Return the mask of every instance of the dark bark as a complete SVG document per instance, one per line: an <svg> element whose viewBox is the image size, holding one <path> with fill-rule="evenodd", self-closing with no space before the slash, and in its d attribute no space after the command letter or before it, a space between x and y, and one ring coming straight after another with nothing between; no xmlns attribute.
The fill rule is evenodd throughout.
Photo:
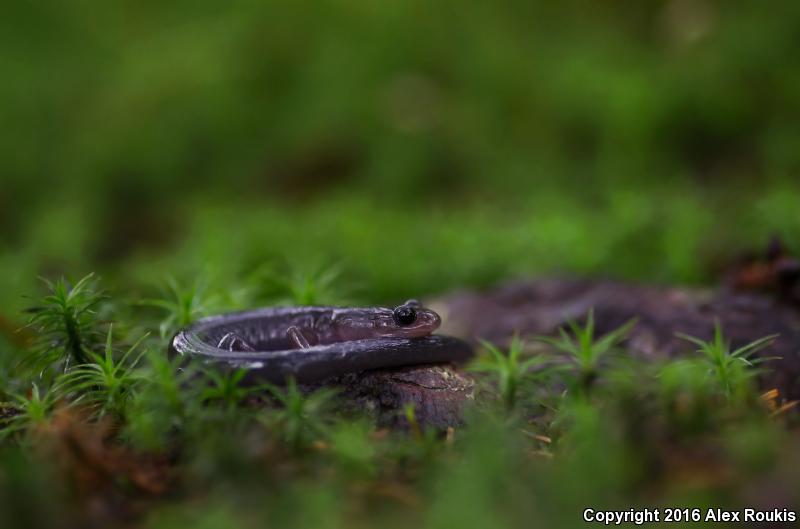
<svg viewBox="0 0 800 529"><path fill-rule="evenodd" d="M569 320L583 320L590 309L594 309L598 336L617 328L632 318L639 319L626 344L629 355L649 361L695 354L696 346L674 336L677 331L709 340L712 336L715 320L720 322L726 335L736 347L768 335L779 334L773 345L757 354L767 357L782 357L764 364L770 370L759 379L763 390L777 388L784 398L800 399L800 312L795 305L767 295L737 292L728 289L710 290L645 286L612 281L550 278L541 280L512 282L483 292L467 291L447 296L432 305L446 317L442 332L476 343L479 338L501 345L506 345L515 332L525 335L552 335ZM419 422L439 427L454 426L459 423L464 404L473 397L474 384L470 376L451 366L421 366L375 371L330 379L326 384L341 387L347 405L376 411L380 424L391 426L403 425L402 410L405 403L414 402Z"/></svg>
<svg viewBox="0 0 800 529"><path fill-rule="evenodd" d="M379 425L394 428L407 428L408 424L404 416L404 407L408 404L413 404L415 418L420 425L442 429L458 425L461 421L463 407L474 396L474 381L456 366L447 364L441 365L428 365L370 371L357 374L348 374L330 379L323 384L341 389L341 400L344 408L355 408L373 413Z"/></svg>
<svg viewBox="0 0 800 529"><path fill-rule="evenodd" d="M726 336L731 339L734 348L768 335L779 334L773 345L757 354L764 357L782 357L763 364L770 370L759 379L763 389L777 388L785 398L800 399L800 312L796 305L770 296L748 292L737 292L729 289L707 290L643 286L611 281L571 279L543 279L510 283L485 292L464 292L447 297L442 302L448 315L445 333L473 340L480 338L499 344L507 343L515 331L524 335L552 335L569 320L582 320L590 309L594 309L598 336L610 331L635 317L638 321L627 342L628 354L648 361L695 353L696 346L674 336L679 332L705 339L712 338L715 321L720 321Z"/></svg>

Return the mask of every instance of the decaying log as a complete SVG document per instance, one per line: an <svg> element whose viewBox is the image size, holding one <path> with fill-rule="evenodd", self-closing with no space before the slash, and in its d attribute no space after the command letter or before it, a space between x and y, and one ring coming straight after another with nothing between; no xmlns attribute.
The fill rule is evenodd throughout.
<svg viewBox="0 0 800 529"><path fill-rule="evenodd" d="M715 321L719 321L735 348L767 335L779 334L773 345L757 354L767 357L781 357L764 364L769 370L759 381L764 389L777 388L784 398L800 399L800 311L797 306L767 295L737 292L725 288L714 290L645 286L605 280L547 278L539 280L508 283L486 291L466 291L446 296L430 305L444 316L443 333L463 338L474 343L480 338L505 346L516 332L525 335L552 335L569 320L583 320L590 309L594 309L598 336L610 331L633 318L639 319L626 344L629 354L647 361L696 354L695 346L674 336L679 332L707 339L712 337ZM346 402L354 406L375 411L380 423L391 426L403 425L402 410L405 403L414 402L419 422L437 427L456 426L459 422L464 404L473 397L474 383L468 374L452 366L422 366L347 375L329 380L326 384L341 388Z"/></svg>
<svg viewBox="0 0 800 529"><path fill-rule="evenodd" d="M781 357L763 364L769 371L759 380L764 389L778 388L782 396L792 399L800 399L800 311L796 305L763 294L738 292L725 288L713 290L643 286L618 282L581 279L543 279L536 281L521 281L509 283L486 292L463 292L444 298L440 303L446 322L445 333L473 340L480 338L499 344L506 344L516 331L523 335L553 335L566 321L583 319L590 309L594 309L598 335L610 331L632 318L637 318L638 322L627 343L628 352L635 357L651 360L696 353L693 345L676 337L675 333L680 332L705 339L711 338L715 321L719 321L735 348L767 335L779 334L773 345L757 354L766 357Z"/></svg>
<svg viewBox="0 0 800 529"><path fill-rule="evenodd" d="M322 385L338 388L341 392L340 400L345 408L355 408L368 411L374 415L378 425L395 428L403 428L408 426L404 415L404 406L413 403L415 419L422 425L442 429L460 424L464 405L474 397L474 381L455 365L424 365L403 368L375 370L357 374L347 374L327 380Z"/></svg>

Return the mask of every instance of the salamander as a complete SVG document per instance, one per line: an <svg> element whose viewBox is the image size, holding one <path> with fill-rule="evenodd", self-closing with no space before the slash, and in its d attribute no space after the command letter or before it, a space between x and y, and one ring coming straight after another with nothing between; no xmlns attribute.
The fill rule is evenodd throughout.
<svg viewBox="0 0 800 529"><path fill-rule="evenodd" d="M441 319L437 313L423 307L414 299L394 308L380 307L355 308L337 307L275 307L209 317L200 320L177 334L172 340L171 349L173 353L223 366L248 368L251 372L247 378L281 383L291 376L299 382L310 382L346 373L419 364L466 361L473 353L468 344L456 338L432 334L440 325Z"/></svg>

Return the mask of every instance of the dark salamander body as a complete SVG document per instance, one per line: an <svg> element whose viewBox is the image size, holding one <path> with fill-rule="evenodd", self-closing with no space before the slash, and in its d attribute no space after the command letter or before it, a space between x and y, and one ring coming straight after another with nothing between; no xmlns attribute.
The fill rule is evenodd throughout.
<svg viewBox="0 0 800 529"><path fill-rule="evenodd" d="M312 382L338 375L375 369L434 363L462 362L472 357L472 349L467 343L452 337L431 334L440 324L440 317L413 300L395 308L284 307L260 309L205 318L179 332L172 340L171 351L186 357L222 367L244 367L250 370L248 380L283 383L290 376L302 383Z"/></svg>

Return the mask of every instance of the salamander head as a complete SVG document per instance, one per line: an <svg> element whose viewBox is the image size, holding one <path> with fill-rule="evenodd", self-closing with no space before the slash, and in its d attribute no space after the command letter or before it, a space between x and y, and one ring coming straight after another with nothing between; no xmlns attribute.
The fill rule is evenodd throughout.
<svg viewBox="0 0 800 529"><path fill-rule="evenodd" d="M386 308L369 309L368 313L357 313L338 318L337 325L341 336L345 339L355 339L389 337L406 338L424 337L431 334L441 325L441 319L437 313L429 309L425 309L416 300L410 300L394 309Z"/></svg>
<svg viewBox="0 0 800 529"><path fill-rule="evenodd" d="M405 303L393 309L391 313L391 321L387 318L380 318L381 328L388 332L388 336L407 337L416 337L425 336L433 333L441 325L441 319L437 313L429 309L425 309L416 300L410 300Z"/></svg>

